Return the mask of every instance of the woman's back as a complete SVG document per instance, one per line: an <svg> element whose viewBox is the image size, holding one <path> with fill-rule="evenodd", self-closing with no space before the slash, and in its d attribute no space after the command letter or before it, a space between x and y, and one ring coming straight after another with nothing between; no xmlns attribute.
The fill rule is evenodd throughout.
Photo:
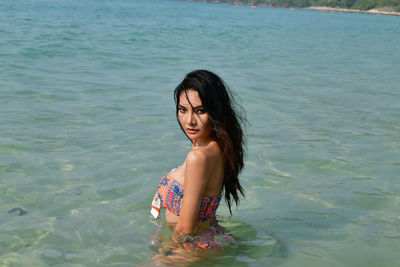
<svg viewBox="0 0 400 267"><path fill-rule="evenodd" d="M207 183L204 191L203 196L208 197L220 196L223 181L224 173L224 168L223 155L217 143L215 142L210 142L207 146L203 147L198 147L189 152L188 156L193 156L191 155L197 156L197 154L203 154L204 157L206 157L206 175ZM185 183L186 161L181 165L173 170L168 174L171 176L182 185L186 184Z"/></svg>

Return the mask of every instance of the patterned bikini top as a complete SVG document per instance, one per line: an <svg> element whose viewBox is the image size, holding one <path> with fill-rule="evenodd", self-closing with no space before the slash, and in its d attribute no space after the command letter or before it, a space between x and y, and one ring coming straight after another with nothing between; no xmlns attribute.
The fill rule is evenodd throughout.
<svg viewBox="0 0 400 267"><path fill-rule="evenodd" d="M183 186L176 180L170 175L165 175L167 176L162 177L152 203L151 213L154 218L160 218L160 208L166 208L174 214L179 216L184 190ZM214 218L221 199L221 195L216 197L203 197L200 204L198 222L204 222Z"/></svg>

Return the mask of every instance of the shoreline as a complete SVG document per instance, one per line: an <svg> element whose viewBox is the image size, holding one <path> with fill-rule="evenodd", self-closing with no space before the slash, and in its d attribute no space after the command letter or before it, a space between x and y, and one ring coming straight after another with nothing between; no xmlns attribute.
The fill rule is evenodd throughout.
<svg viewBox="0 0 400 267"><path fill-rule="evenodd" d="M315 10L323 12L337 12L356 13L370 14L377 15L383 15L400 16L400 12L391 11L387 10L374 9L366 10L353 9L337 8L321 6L310 6L312 7L299 8L297 9L311 10Z"/></svg>
<svg viewBox="0 0 400 267"><path fill-rule="evenodd" d="M267 5L261 4L253 6L251 3L246 3L238 1L231 3L224 2L217 0L212 1L200 0L180 0L178 1L192 2L215 3L219 4L236 5L243 5L248 6L253 8L256 7L260 7L283 8L287 8L293 10L297 9L300 10L313 10L323 12L328 12L333 13L337 12L348 13L357 13L364 14L381 15L400 16L400 12L393 11L391 8L381 8L366 10L354 9L350 9L335 7L321 6L299 7L284 7Z"/></svg>

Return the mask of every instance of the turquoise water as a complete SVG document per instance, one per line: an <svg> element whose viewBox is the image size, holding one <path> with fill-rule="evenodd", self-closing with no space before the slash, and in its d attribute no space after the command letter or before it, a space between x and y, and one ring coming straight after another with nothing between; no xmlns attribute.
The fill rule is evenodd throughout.
<svg viewBox="0 0 400 267"><path fill-rule="evenodd" d="M156 228L149 220L149 205L160 177L182 161L191 146L178 127L174 116L173 89L188 71L200 68L210 69L221 75L236 93L248 116L248 155L245 169L241 177L247 195L230 219L225 203L218 209L224 224L239 240L236 246L227 248L223 255L212 256L203 265L234 266L396 266L400 259L400 135L400 17L278 9L155 0L79 1L0 1L0 266L131 266L149 262L155 253L150 247L150 239Z"/></svg>

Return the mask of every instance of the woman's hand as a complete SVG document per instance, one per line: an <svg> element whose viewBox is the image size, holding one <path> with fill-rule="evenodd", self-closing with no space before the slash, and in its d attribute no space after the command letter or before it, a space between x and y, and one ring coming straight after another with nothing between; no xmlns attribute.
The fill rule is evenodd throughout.
<svg viewBox="0 0 400 267"><path fill-rule="evenodd" d="M176 244L181 245L185 244L186 243L193 243L195 239L195 235L193 234L183 234L176 231L174 231L172 235L172 239ZM196 232L195 230L194 232Z"/></svg>
<svg viewBox="0 0 400 267"><path fill-rule="evenodd" d="M159 250L159 254L153 257L153 260L157 262L157 263L161 263L169 265L181 265L187 263L196 262L201 261L201 257L204 252L200 251L194 250L194 247L190 246L188 242L184 243L185 237L179 234L178 232L174 231L172 237L165 239L160 242L161 246Z"/></svg>

